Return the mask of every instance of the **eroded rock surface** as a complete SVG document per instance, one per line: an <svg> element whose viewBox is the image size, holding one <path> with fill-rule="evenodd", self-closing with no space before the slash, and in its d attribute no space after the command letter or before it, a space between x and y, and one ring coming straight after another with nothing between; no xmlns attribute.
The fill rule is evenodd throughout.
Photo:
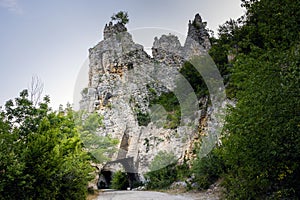
<svg viewBox="0 0 300 200"><path fill-rule="evenodd" d="M159 97L162 93L174 92L183 105L189 99L183 91L176 92L176 88L180 85L180 76L179 71L185 61L196 55L201 55L206 54L210 47L208 36L204 23L198 13L192 23L189 23L188 35L184 46L181 45L177 37L173 35L164 35L159 38L155 38L152 49L152 57L145 52L142 45L138 44L133 41L132 36L124 25L120 23L114 24L110 23L104 27L104 39L98 43L94 48L89 49L89 84L80 103L80 108L92 112L96 111L103 116L103 120L104 126L99 128L98 134L103 136L110 135L114 138L119 138L119 144L118 151L112 156L112 160L123 159L133 157L133 163L132 172L142 174L148 170L149 164L159 151L172 152L181 160L190 153L196 138L199 138L198 126L204 127L203 122L199 124L201 119L205 119L206 126L209 119L207 109L207 97L204 102L203 107L199 108L199 101L195 102L191 101L190 106L196 106L197 108L182 116L180 126L174 128L170 128L163 126L166 115L165 110L158 105L150 105L151 98ZM150 120L140 123L138 115L149 117ZM201 113L205 115L201 118Z"/></svg>

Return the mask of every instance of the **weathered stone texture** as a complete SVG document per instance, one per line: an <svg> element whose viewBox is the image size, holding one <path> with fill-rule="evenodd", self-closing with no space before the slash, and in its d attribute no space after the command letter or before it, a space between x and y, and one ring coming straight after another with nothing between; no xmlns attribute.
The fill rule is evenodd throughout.
<svg viewBox="0 0 300 200"><path fill-rule="evenodd" d="M84 94L81 103L81 109L85 109L91 112L96 111L105 118L103 119L104 127L99 128L99 135L109 135L120 140L119 147L119 151L114 155L112 159L120 159L133 156L137 172L142 173L146 172L150 163L159 151L172 151L177 157L182 159L187 152L191 152L191 147L193 142L198 136L197 130L190 134L186 134L187 127L179 127L176 129L168 129L161 127L157 127L155 123L151 122L146 126L138 126L137 115L137 111L148 114L151 110L149 103L151 96L149 90L149 86L155 91L158 96L165 92L173 91L176 83L176 78L178 75L178 71L184 62L191 56L205 54L210 47L208 36L204 23L198 13L193 21L189 23L188 35L185 43L183 47L176 36L172 35L164 35L159 38L155 38L152 49L152 58L143 50L143 46L135 43L124 25L119 23L106 25L104 29L104 39L95 46L89 50L89 58L90 62L89 75L89 82L87 94ZM189 122L198 127L199 118ZM195 115L199 115L202 110L195 110Z"/></svg>

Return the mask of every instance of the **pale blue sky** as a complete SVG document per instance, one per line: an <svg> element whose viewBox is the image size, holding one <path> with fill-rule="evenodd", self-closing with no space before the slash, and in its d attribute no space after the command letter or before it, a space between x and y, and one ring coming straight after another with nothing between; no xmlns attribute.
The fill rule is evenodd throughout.
<svg viewBox="0 0 300 200"><path fill-rule="evenodd" d="M88 49L92 47L102 39L102 31L105 24L109 21L112 14L122 10L128 11L130 19L127 29L132 30L144 27L159 27L163 29L170 29L185 35L187 31L187 26L188 20L193 19L195 14L199 13L208 24L208 28L212 29L216 31L218 26L231 18L235 19L242 15L243 11L240 5L240 0L125 0L13 0L0 0L0 102L0 106L4 104L6 100L16 97L22 89L27 88L33 75L37 76L44 82L44 93L50 95L51 104L56 110L59 104L65 105L68 102L72 103L73 99L73 92L76 79L82 65L88 56ZM153 37L148 39L153 42Z"/></svg>

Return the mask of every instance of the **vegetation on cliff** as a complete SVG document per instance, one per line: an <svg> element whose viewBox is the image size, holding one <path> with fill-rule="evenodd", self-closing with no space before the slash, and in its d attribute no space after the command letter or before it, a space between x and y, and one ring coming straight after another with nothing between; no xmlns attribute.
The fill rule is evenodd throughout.
<svg viewBox="0 0 300 200"><path fill-rule="evenodd" d="M129 21L128 13L124 11L119 11L118 13L114 14L111 18L112 21L117 21L115 22L120 23L124 25L128 23Z"/></svg>
<svg viewBox="0 0 300 200"><path fill-rule="evenodd" d="M161 189L169 187L173 182L177 180L177 176L176 165L177 160L174 154L172 153L167 152L163 151L160 151L155 157L151 163L149 167L150 171L149 172L145 174L146 179L148 179L147 188L150 189Z"/></svg>

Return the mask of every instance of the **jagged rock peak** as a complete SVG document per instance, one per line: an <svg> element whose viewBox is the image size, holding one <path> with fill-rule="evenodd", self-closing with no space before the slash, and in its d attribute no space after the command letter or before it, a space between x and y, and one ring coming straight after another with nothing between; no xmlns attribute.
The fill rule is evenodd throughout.
<svg viewBox="0 0 300 200"><path fill-rule="evenodd" d="M181 47L181 45L177 36L170 34L168 35L163 35L158 39L156 36L154 39L153 48L172 48L170 47L179 48ZM171 44L171 47L170 46Z"/></svg>
<svg viewBox="0 0 300 200"><path fill-rule="evenodd" d="M154 41L152 49L152 55L155 60L159 62L162 62L169 66L180 68L180 67L182 63L182 56L183 50L179 40L178 37L169 33L169 35L162 35L159 39L155 36Z"/></svg>
<svg viewBox="0 0 300 200"><path fill-rule="evenodd" d="M195 16L195 18L193 22L194 23L199 26L201 26L202 20L202 19L199 13L198 12Z"/></svg>
<svg viewBox="0 0 300 200"><path fill-rule="evenodd" d="M187 38L185 44L185 46L190 45L192 39L193 40L197 42L207 50L211 48L211 45L209 41L209 36L208 32L206 28L207 23L202 21L202 19L199 13L198 12L195 16L194 21L193 19L192 23L190 19L188 26L188 31Z"/></svg>
<svg viewBox="0 0 300 200"><path fill-rule="evenodd" d="M106 23L103 34L104 38L104 40L108 38L112 37L112 36L122 32L126 32L127 30L127 29L124 24L119 22L115 24L114 24L111 22L109 22L108 26Z"/></svg>

